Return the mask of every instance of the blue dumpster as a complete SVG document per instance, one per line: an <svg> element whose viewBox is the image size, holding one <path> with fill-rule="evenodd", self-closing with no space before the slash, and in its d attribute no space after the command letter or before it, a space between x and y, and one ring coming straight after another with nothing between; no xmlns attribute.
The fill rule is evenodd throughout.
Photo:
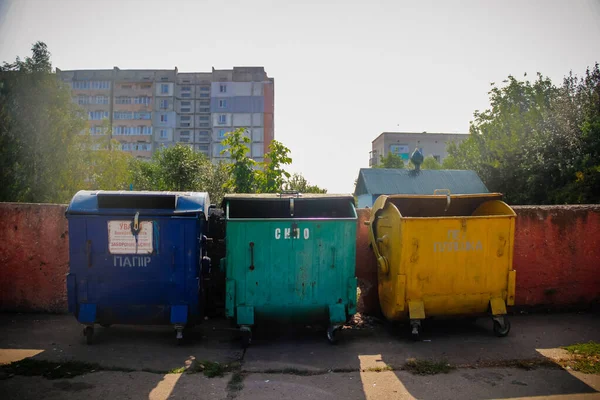
<svg viewBox="0 0 600 400"><path fill-rule="evenodd" d="M207 217L210 201L207 193L111 191L80 191L74 197L66 210L69 226L70 267L67 277L68 308L84 326L84 334L89 345L92 340L95 323L105 327L114 324L169 324L174 326L178 343L183 339L183 328L201 320L203 305L202 270L210 267L209 260L205 255Z"/></svg>

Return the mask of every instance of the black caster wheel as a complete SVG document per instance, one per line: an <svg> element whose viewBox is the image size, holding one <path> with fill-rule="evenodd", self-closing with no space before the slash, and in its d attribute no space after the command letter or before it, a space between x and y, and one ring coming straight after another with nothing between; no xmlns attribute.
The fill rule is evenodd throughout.
<svg viewBox="0 0 600 400"><path fill-rule="evenodd" d="M419 341L421 339L422 333L422 327L420 323L412 323L411 326L411 339L415 341Z"/></svg>
<svg viewBox="0 0 600 400"><path fill-rule="evenodd" d="M251 344L252 340L252 332L249 330L242 330L241 333L241 344L243 349L244 349L248 348Z"/></svg>
<svg viewBox="0 0 600 400"><path fill-rule="evenodd" d="M175 337L176 345L179 346L183 345L184 343L184 336L183 334L184 328L183 326L179 326L175 328Z"/></svg>
<svg viewBox="0 0 600 400"><path fill-rule="evenodd" d="M501 321L494 319L493 324L493 328L494 334L498 337L503 337L507 336L510 331L511 327L510 323L508 319L504 317Z"/></svg>
<svg viewBox="0 0 600 400"><path fill-rule="evenodd" d="M86 339L86 344L90 345L93 343L93 339L94 329L92 326L88 326L84 328L83 333Z"/></svg>
<svg viewBox="0 0 600 400"><path fill-rule="evenodd" d="M327 338L330 344L337 344L338 342L338 334L337 336L338 329L337 329L333 327L328 327L327 332Z"/></svg>

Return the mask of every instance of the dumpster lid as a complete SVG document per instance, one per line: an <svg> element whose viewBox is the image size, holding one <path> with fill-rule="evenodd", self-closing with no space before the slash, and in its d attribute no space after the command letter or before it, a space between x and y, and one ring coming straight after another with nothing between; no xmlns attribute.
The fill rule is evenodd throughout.
<svg viewBox="0 0 600 400"><path fill-rule="evenodd" d="M469 216L482 204L488 201L496 200L498 201L502 200L502 194L498 193L483 193L479 194L460 194L456 195L450 194L420 195L398 195L380 196L384 203L391 203L397 207L402 216L407 217L436 217L459 216ZM383 204L378 204L373 206L378 208L383 207ZM514 211L510 210L510 215L514 214Z"/></svg>
<svg viewBox="0 0 600 400"><path fill-rule="evenodd" d="M351 201L355 200L351 194L320 194L306 193L286 192L281 193L273 193L251 194L225 194L222 204L226 204L226 201L230 199L245 199L262 200L285 199L293 198L302 199L346 199Z"/></svg>
<svg viewBox="0 0 600 400"><path fill-rule="evenodd" d="M204 213L206 219L210 202L208 193L200 192L169 192L147 191L89 191L83 190L75 194L66 211L66 215L83 214L93 215L98 214L130 214L132 210L144 210L143 214L166 215L179 215Z"/></svg>
<svg viewBox="0 0 600 400"><path fill-rule="evenodd" d="M242 218L249 219L303 218L308 219L335 218L333 219L347 218L356 219L353 196L348 194L312 194L290 193L281 193L277 194L229 194L224 196L222 206L226 211L228 219Z"/></svg>

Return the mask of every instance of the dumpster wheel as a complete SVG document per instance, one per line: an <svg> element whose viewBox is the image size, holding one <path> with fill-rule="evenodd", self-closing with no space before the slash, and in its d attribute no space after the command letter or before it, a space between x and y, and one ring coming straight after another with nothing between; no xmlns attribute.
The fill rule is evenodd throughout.
<svg viewBox="0 0 600 400"><path fill-rule="evenodd" d="M411 320L410 327L411 325L411 338L416 341L420 340L422 333L422 329L421 320L418 320L414 319L416 320Z"/></svg>
<svg viewBox="0 0 600 400"><path fill-rule="evenodd" d="M241 333L241 344L243 349L245 349L249 347L252 341L252 332L250 328L248 327L241 327L240 331Z"/></svg>
<svg viewBox="0 0 600 400"><path fill-rule="evenodd" d="M494 334L498 337L503 337L507 336L510 331L511 326L509 321L507 317L502 316L500 317L494 317L493 322L493 328Z"/></svg>
<svg viewBox="0 0 600 400"><path fill-rule="evenodd" d="M337 344L337 343L339 339L338 334L337 334L340 328L340 326L332 325L330 325L327 330L327 338L330 344Z"/></svg>
<svg viewBox="0 0 600 400"><path fill-rule="evenodd" d="M83 335L85 336L86 340L86 344L91 345L93 342L93 338L94 330L93 326L86 326L83 330Z"/></svg>

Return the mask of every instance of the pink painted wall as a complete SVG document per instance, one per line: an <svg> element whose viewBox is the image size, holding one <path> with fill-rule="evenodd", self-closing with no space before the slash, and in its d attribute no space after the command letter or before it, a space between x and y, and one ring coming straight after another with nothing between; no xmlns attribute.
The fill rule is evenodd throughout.
<svg viewBox="0 0 600 400"><path fill-rule="evenodd" d="M515 207L517 218L515 238L514 267L517 271L516 302L517 306L541 306L558 307L575 306L585 308L600 300L600 206L535 206L531 207ZM67 312L65 276L68 271L68 231L64 205L0 203L0 311L26 311ZM358 311L375 314L379 312L377 289L376 261L369 246L368 226L363 223L368 220L370 209L359 209L358 214L356 273L361 291Z"/></svg>
<svg viewBox="0 0 600 400"><path fill-rule="evenodd" d="M0 310L66 312L66 295L65 276L68 270L68 235L67 222L64 216L66 205L37 204L0 203Z"/></svg>

